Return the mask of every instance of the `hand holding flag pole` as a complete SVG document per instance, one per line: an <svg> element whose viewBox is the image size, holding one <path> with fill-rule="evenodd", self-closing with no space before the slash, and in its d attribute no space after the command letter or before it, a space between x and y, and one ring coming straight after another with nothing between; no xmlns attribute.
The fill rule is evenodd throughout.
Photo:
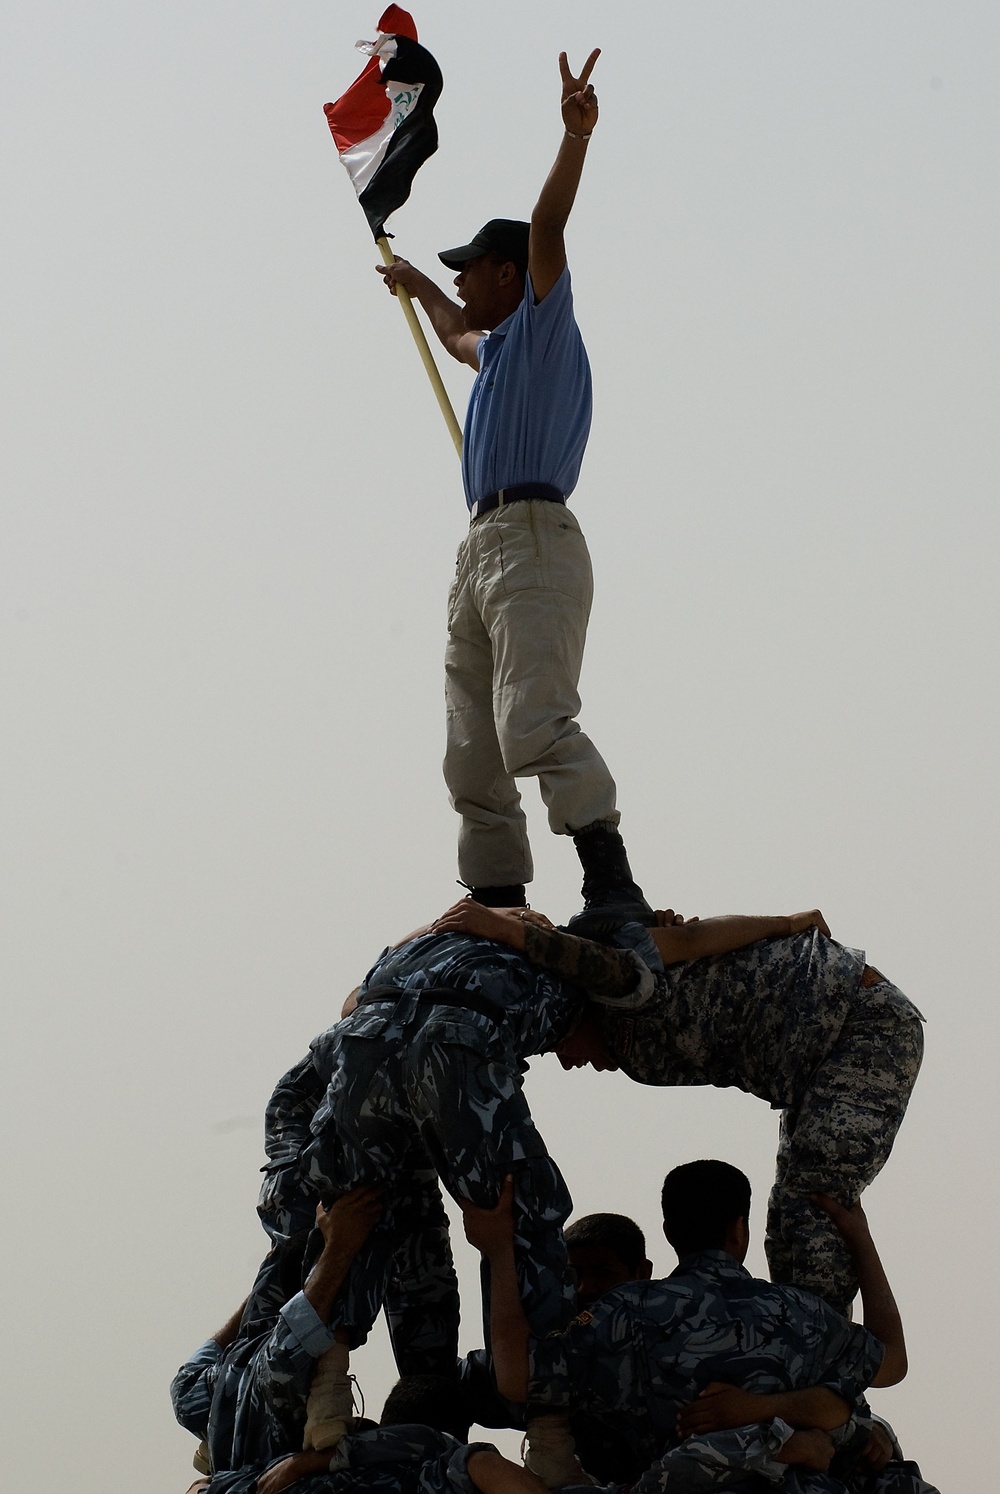
<svg viewBox="0 0 1000 1494"><path fill-rule="evenodd" d="M409 293L404 286L396 284L395 293L407 321L458 454L461 459L463 443L462 431ZM384 233L376 241L383 263L387 266L394 264L395 256Z"/></svg>
<svg viewBox="0 0 1000 1494"><path fill-rule="evenodd" d="M437 148L437 129L432 112L443 85L440 69L431 54L418 44L416 28L411 16L393 3L381 16L375 41L357 46L372 59L341 99L324 107L340 158L347 169L369 223L384 264L391 265L395 259L385 231L385 219L407 200L416 170ZM409 294L400 285L396 292L459 456L462 450L462 433Z"/></svg>

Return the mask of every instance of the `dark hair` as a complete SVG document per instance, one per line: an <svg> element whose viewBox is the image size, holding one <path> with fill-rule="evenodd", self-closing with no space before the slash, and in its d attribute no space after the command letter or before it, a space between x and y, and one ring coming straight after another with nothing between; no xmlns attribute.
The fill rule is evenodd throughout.
<svg viewBox="0 0 1000 1494"><path fill-rule="evenodd" d="M454 1436L461 1442L467 1442L474 1413L467 1391L458 1379L434 1374L407 1375L396 1381L384 1404L380 1423L382 1427L407 1424L425 1425Z"/></svg>
<svg viewBox="0 0 1000 1494"><path fill-rule="evenodd" d="M565 1240L568 1247L581 1246L600 1246L611 1250L630 1269L637 1269L646 1260L646 1244L642 1230L633 1220L620 1214L605 1212L584 1216L570 1224L565 1231Z"/></svg>
<svg viewBox="0 0 1000 1494"><path fill-rule="evenodd" d="M701 1250L723 1248L729 1226L740 1219L749 1217L751 1194L750 1180L738 1169L720 1160L699 1160L675 1168L667 1176L663 1185L661 1200L666 1237L681 1258Z"/></svg>

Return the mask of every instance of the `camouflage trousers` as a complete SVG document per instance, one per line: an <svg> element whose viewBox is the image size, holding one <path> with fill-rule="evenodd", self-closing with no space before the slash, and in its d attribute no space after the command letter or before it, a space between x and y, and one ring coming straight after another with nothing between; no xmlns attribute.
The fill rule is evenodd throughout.
<svg viewBox="0 0 1000 1494"><path fill-rule="evenodd" d="M436 1172L426 1155L415 1146L409 1155L407 1170L396 1179L394 1214L402 1239L390 1265L384 1310L399 1375L434 1373L452 1375L457 1361L460 1311L457 1276L451 1251L449 1227ZM265 1118L266 1147L269 1158L257 1208L265 1228L278 1243L313 1225L319 1195L315 1184L305 1176L299 1161L312 1138L310 1127L327 1087L309 1056L283 1075L270 1099ZM311 1256L319 1246L318 1232Z"/></svg>
<svg viewBox="0 0 1000 1494"><path fill-rule="evenodd" d="M308 1178L319 1193L331 1198L365 1182L384 1184L382 1215L339 1297L331 1326L349 1327L353 1344L363 1342L386 1296L393 1258L403 1243L408 1226L398 1207L414 1155L429 1157L451 1197L489 1207L496 1204L507 1173L514 1176L515 1253L522 1299L533 1330L542 1335L567 1323L575 1310L575 1291L561 1228L572 1207L569 1191L532 1120L524 1095L517 1059L507 1038L468 1032L468 1043L446 1040L440 1024L416 1021L405 1028L405 1037L351 1033L347 1023L338 1028L329 1054L331 1082L313 1123L314 1140L306 1155ZM484 1281L484 1304L489 1303L488 1283Z"/></svg>
<svg viewBox="0 0 1000 1494"><path fill-rule="evenodd" d="M813 1073L799 1104L782 1112L775 1179L768 1206L765 1246L772 1281L812 1290L845 1316L857 1292L857 1279L842 1238L825 1214L809 1202L809 1193L828 1193L849 1207L878 1174L888 1158L920 1067L923 1051L922 1022L894 1008L891 998L900 994L887 980L859 992L858 1001L832 1050Z"/></svg>

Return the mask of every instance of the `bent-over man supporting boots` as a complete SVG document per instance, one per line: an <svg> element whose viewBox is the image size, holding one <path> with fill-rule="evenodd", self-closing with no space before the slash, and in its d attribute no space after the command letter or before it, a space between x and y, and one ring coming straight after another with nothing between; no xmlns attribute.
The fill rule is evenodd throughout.
<svg viewBox="0 0 1000 1494"><path fill-rule="evenodd" d="M470 241L438 256L456 275L459 305L405 260L377 268L392 292L401 285L422 305L447 352L477 371L464 428L463 477L471 523L458 552L456 576L449 599L446 662L447 743L444 770L453 805L462 817L459 839L459 875L479 902L500 906L523 906L533 867L516 778L537 777L552 831L573 836L584 870L585 905L630 907L634 918L650 914L630 870L620 834L615 784L603 758L575 721L581 706L578 688L593 589L591 562L579 524L565 505L577 482L591 424L591 373L575 317L563 236L599 111L589 76L599 54L594 51L577 79L561 53L563 140L529 222L492 219Z"/></svg>
<svg viewBox="0 0 1000 1494"><path fill-rule="evenodd" d="M311 1055L281 1080L269 1109L266 1143L271 1159L259 1206L264 1221L289 1233L305 1221L319 1198L330 1199L365 1182L382 1187L382 1217L350 1274L331 1321L352 1347L363 1343L385 1299L390 1266L408 1226L397 1205L415 1159L431 1158L447 1190L457 1199L492 1205L508 1172L516 1168L517 1261L521 1288L533 1322L546 1329L559 1327L573 1315L574 1295L561 1228L572 1204L566 1186L531 1119L521 1083L524 1058L557 1047L584 1002L579 990L540 972L514 950L463 934L423 933L384 953L360 986L353 1012L313 1042ZM653 977L636 962L638 986L622 1000L628 1005L649 998ZM291 1130L301 1136L310 1102L313 1108L309 1140L293 1155L284 1118L293 1116ZM554 1430L551 1418L542 1429L529 1426L529 1443ZM337 1379L344 1384L346 1354L338 1347ZM319 1421L337 1419L317 1411Z"/></svg>

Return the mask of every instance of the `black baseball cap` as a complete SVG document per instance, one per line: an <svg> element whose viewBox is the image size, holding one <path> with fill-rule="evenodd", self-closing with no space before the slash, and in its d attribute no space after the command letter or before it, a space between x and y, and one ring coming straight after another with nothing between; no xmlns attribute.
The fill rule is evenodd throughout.
<svg viewBox="0 0 1000 1494"><path fill-rule="evenodd" d="M525 276L528 266L530 224L519 220L494 219L485 224L468 244L439 253L439 259L449 268L460 272L468 261L487 253L493 252L514 263L521 275Z"/></svg>

